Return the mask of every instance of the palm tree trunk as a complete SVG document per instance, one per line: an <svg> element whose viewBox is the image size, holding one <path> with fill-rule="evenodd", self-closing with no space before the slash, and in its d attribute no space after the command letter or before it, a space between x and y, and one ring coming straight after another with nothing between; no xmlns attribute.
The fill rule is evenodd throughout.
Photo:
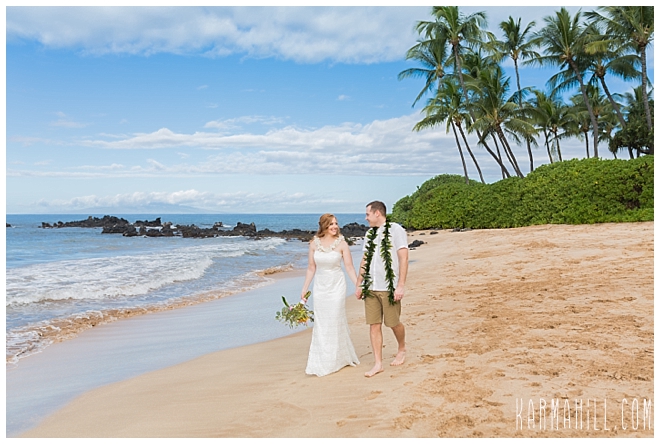
<svg viewBox="0 0 660 444"><path fill-rule="evenodd" d="M534 170L533 157L530 140L526 138L527 146L528 153L530 161L530 172L532 172Z"/></svg>
<svg viewBox="0 0 660 444"><path fill-rule="evenodd" d="M631 147L628 147L628 149L629 155L631 160L634 159L634 155L633 150Z"/></svg>
<svg viewBox="0 0 660 444"><path fill-rule="evenodd" d="M545 149L548 153L548 159L550 159L550 163L552 164L555 163L554 159L552 158L552 154L550 151L550 139L547 132L546 133L544 129L543 134L545 137Z"/></svg>
<svg viewBox="0 0 660 444"><path fill-rule="evenodd" d="M593 110L587 96L586 89L581 75L574 60L569 57L568 62L576 75L579 82L583 98L584 101L590 116L592 127L594 143L594 157L598 157L598 127L597 122L595 118Z"/></svg>
<svg viewBox="0 0 660 444"><path fill-rule="evenodd" d="M649 131L653 130L653 126L651 116L649 105L649 101L647 89L648 78L647 77L647 69L646 50L646 46L643 46L640 51L641 52L642 74L642 91L644 102L644 106L646 117L648 127ZM651 154L653 154L653 147L651 147Z"/></svg>
<svg viewBox="0 0 660 444"><path fill-rule="evenodd" d="M518 104L521 111L522 109L522 95L520 81L517 58L513 58L517 84L518 92ZM530 172L534 171L533 161L533 157L530 140L526 138L527 146L528 153L530 161Z"/></svg>
<svg viewBox="0 0 660 444"><path fill-rule="evenodd" d="M602 87L608 98L617 116L618 120L622 127L622 129L626 127L625 119L621 112L618 104L614 100L607 86L603 77L599 77Z"/></svg>
<svg viewBox="0 0 660 444"><path fill-rule="evenodd" d="M556 132L555 134L555 138L557 150L558 155L560 163L561 162L563 161L560 148L559 137L558 139Z"/></svg>
<svg viewBox="0 0 660 444"><path fill-rule="evenodd" d="M494 159L506 174L506 177L510 177L510 174L506 168L499 154L499 148L497 155L492 151L486 142L480 131L476 130L476 131L480 145L481 143L487 151Z"/></svg>
<svg viewBox="0 0 660 444"><path fill-rule="evenodd" d="M585 131L585 135L586 153L586 157L587 159L590 158L589 145L589 140L588 135Z"/></svg>
<svg viewBox="0 0 660 444"><path fill-rule="evenodd" d="M511 176L508 171L506 176L505 178L504 175L504 171L506 171L506 168L504 168L504 164L502 162L502 153L500 153L500 145L495 137L496 136L492 136L493 138L493 142L495 142L495 148L497 151L497 156L500 160L500 164L502 167L502 179L506 179L506 177L510 177L512 177Z"/></svg>
<svg viewBox="0 0 660 444"><path fill-rule="evenodd" d="M546 148L549 158L549 160L551 164L554 163L551 153L549 141L549 137L547 132L544 127L544 129L543 129L545 140L545 144Z"/></svg>
<svg viewBox="0 0 660 444"><path fill-rule="evenodd" d="M474 155L470 147L464 132L460 123L461 122L457 122L456 125L457 126L465 144L468 151L472 159L479 174L482 183L486 184L485 183L482 172Z"/></svg>
<svg viewBox="0 0 660 444"><path fill-rule="evenodd" d="M466 163L456 130L455 126L453 121L451 121L451 125L455 136L455 138L461 159L464 171L465 179L467 185L469 185L469 180Z"/></svg>
<svg viewBox="0 0 660 444"><path fill-rule="evenodd" d="M520 178L524 177L520 169L513 153L503 132L498 125L495 129L506 153L513 166L515 171Z"/></svg>
<svg viewBox="0 0 660 444"><path fill-rule="evenodd" d="M514 165L514 171L517 175L517 171L509 153L506 149L503 142L502 143L504 152L511 165ZM492 138L496 139L494 134ZM499 138L499 135L498 136Z"/></svg>

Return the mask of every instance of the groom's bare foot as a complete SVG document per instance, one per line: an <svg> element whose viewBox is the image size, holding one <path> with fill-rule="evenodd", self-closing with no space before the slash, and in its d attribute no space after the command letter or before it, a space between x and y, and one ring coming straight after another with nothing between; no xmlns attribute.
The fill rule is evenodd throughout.
<svg viewBox="0 0 660 444"><path fill-rule="evenodd" d="M405 350L398 352L395 358L391 363L390 365L393 366L397 366L402 365L405 361Z"/></svg>
<svg viewBox="0 0 660 444"><path fill-rule="evenodd" d="M383 372L383 369L382 364L376 364L369 372L365 372L365 377L371 377L381 372Z"/></svg>

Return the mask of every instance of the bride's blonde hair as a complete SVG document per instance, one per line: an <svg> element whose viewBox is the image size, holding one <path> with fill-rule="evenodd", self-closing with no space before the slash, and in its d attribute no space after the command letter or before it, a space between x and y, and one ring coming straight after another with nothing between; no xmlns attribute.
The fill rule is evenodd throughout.
<svg viewBox="0 0 660 444"><path fill-rule="evenodd" d="M320 238L324 237L329 227L336 218L333 214L327 213L321 216L319 220L319 228L316 235ZM339 229L336 238L340 235Z"/></svg>

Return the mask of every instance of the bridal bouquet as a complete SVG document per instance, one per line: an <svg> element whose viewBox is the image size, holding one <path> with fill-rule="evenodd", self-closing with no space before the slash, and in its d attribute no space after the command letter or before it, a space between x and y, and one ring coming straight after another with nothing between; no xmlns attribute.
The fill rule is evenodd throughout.
<svg viewBox="0 0 660 444"><path fill-rule="evenodd" d="M313 311L309 310L305 304L301 301L294 305L289 304L286 300L284 296L281 297L284 304L284 308L276 313L275 319L278 320L292 328L305 324L305 326L309 321L314 322ZM308 291L305 296L305 300L310 296L311 292Z"/></svg>

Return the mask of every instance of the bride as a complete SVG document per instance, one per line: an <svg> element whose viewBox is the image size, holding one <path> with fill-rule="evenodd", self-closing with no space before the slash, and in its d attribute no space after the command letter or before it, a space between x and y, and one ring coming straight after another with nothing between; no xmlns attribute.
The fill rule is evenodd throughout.
<svg viewBox="0 0 660 444"><path fill-rule="evenodd" d="M345 312L346 282L341 266L341 259L352 282L356 284L357 278L348 244L340 234L337 220L331 213L320 216L318 233L310 243L308 268L301 294L302 301L306 303L305 295L313 277L314 281L312 294L314 298L314 325L306 372L311 375L323 376L337 371L347 365L355 366L360 363L351 341Z"/></svg>

